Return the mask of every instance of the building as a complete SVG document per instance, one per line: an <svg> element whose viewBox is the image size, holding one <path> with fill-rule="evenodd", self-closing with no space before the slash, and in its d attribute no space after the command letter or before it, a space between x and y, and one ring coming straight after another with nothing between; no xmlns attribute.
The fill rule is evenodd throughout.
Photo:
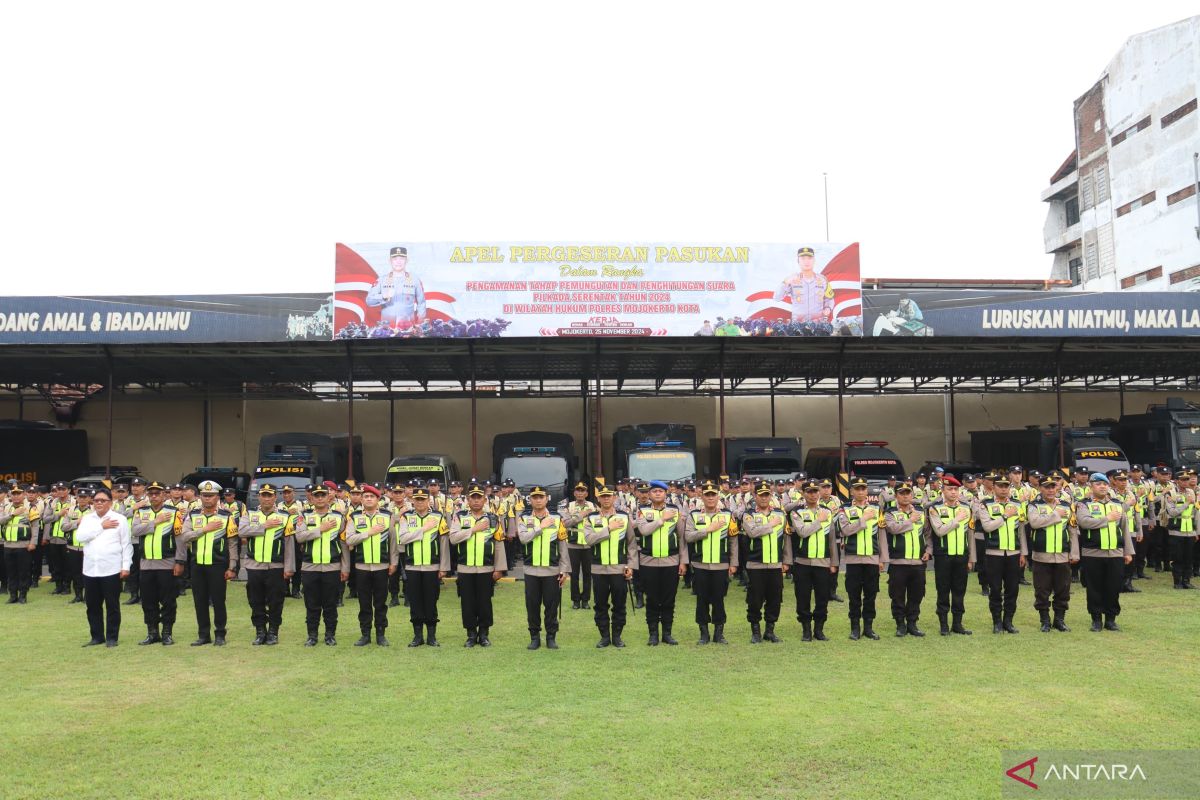
<svg viewBox="0 0 1200 800"><path fill-rule="evenodd" d="M1126 289L1200 291L1200 211L1197 194L1200 172L1200 114L1196 111L1200 76L1200 15L1131 37L1111 61L1098 81L1074 102L1075 148L1053 174L1041 199L1050 205L1043 233L1047 252L1054 255L1051 278L1069 280L1074 287L1092 292Z"/></svg>

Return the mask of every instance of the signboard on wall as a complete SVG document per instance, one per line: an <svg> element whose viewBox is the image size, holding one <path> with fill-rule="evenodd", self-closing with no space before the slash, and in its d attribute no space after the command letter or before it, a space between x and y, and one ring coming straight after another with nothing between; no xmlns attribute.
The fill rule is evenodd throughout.
<svg viewBox="0 0 1200 800"><path fill-rule="evenodd" d="M396 242L337 245L333 332L336 338L555 336L678 336L705 335L824 336L862 334L859 245L826 243L752 244L636 243L581 244L531 243Z"/></svg>

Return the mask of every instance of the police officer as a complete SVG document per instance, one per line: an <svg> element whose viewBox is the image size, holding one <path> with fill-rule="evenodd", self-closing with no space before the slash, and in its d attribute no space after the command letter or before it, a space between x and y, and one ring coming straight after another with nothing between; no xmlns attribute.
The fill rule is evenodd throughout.
<svg viewBox="0 0 1200 800"><path fill-rule="evenodd" d="M505 545L505 530L500 516L486 508L487 495L484 487L478 483L471 483L467 489L466 508L455 512L449 530L448 543L457 550L458 577L456 582L460 599L463 626L467 634L464 647L490 646L489 630L494 625L493 606L494 586L508 569Z"/></svg>
<svg viewBox="0 0 1200 800"><path fill-rule="evenodd" d="M142 487L146 495L144 506L140 498L132 504L131 536L133 540L134 561L141 559L138 591L148 634L138 645L164 644L168 646L174 644L173 629L177 614L178 580L174 572L177 548L175 540L176 510L166 500L166 487L154 480L147 486Z"/></svg>
<svg viewBox="0 0 1200 800"><path fill-rule="evenodd" d="M728 644L723 632L726 622L725 597L728 590L730 576L736 572L738 565L737 547L733 545L738 532L738 525L731 511L720 506L720 488L711 481L704 481L700 487L702 508L688 512L683 518L682 529L689 552L688 560L693 572L693 582L697 598L695 615L700 632L698 644L704 645L710 642L709 623L713 625L712 641L719 644Z"/></svg>
<svg viewBox="0 0 1200 800"><path fill-rule="evenodd" d="M1116 619L1120 612L1119 594L1123 578L1124 566L1132 561L1134 548L1125 509L1109 496L1109 480L1103 473L1092 473L1090 481L1091 497L1075 504L1075 514L1080 533L1081 552L1088 611L1092 619L1091 631L1098 632L1102 630L1119 631Z"/></svg>
<svg viewBox="0 0 1200 800"><path fill-rule="evenodd" d="M785 279L775 292L774 299L778 302L790 297L793 322L828 322L832 317L834 305L834 293L826 278L814 272L815 254L813 248L805 246L797 249L798 272Z"/></svg>
<svg viewBox="0 0 1200 800"><path fill-rule="evenodd" d="M584 520L598 509L588 498L589 487L585 481L578 481L573 488L573 499L564 498L558 505L558 514L571 535L568 541L568 554L571 563L570 586L573 609L588 608L589 598L591 594L591 577L590 548L585 545Z"/></svg>
<svg viewBox="0 0 1200 800"><path fill-rule="evenodd" d="M1006 632L1012 634L1019 632L1013 625L1020 579L1028 550L1023 523L1023 512L1021 506L1012 500L1010 495L1012 484L1010 479L1000 476L994 483L996 495L994 499L976 506L976 530L982 531L987 562L986 573L990 585L989 604L993 622L993 633Z"/></svg>
<svg viewBox="0 0 1200 800"><path fill-rule="evenodd" d="M776 643L781 641L774 630L781 608L783 575L789 567L786 558L786 515L774 500L770 483L764 480L756 487L756 507L742 517L741 530L747 540L746 552L749 587L747 594L747 619L751 627L751 644L766 641ZM760 632L759 620L765 618L765 631Z"/></svg>
<svg viewBox="0 0 1200 800"><path fill-rule="evenodd" d="M937 601L936 609L940 625L939 633L944 636L951 634L971 635L972 631L963 626L962 621L965 610L964 599L969 571L976 561L975 541L969 529L973 510L960 502L959 495L961 484L955 477L947 475L943 480L942 501L932 506L928 512L932 549L934 560ZM952 614L953 625L948 624L948 616Z"/></svg>
<svg viewBox="0 0 1200 800"><path fill-rule="evenodd" d="M895 488L896 508L883 512L885 529L887 534L888 586L893 618L896 624L896 636L925 636L918 626L921 603L925 594L926 582L926 564L933 553L925 530L926 516L924 511L913 506L913 492L911 484L903 483Z"/></svg>
<svg viewBox="0 0 1200 800"><path fill-rule="evenodd" d="M633 543L636 567L641 576L642 587L646 595L646 614L649 631L648 646L659 645L659 628L661 624L663 644L678 645L672 634L674 610L679 579L685 572L688 561L686 548L681 546L681 539L678 528L681 518L680 510L666 503L667 485L660 481L651 481L650 486L650 504L640 509L635 521L637 535Z"/></svg>
<svg viewBox="0 0 1200 800"><path fill-rule="evenodd" d="M294 535L303 525L301 517L282 508L277 504L277 491L274 485L266 483L259 486L259 507L241 516L237 533L242 542L242 560L247 572L246 592L251 611L251 620L257 634L251 645L276 645L281 624L287 581L297 571L292 544Z"/></svg>
<svg viewBox="0 0 1200 800"><path fill-rule="evenodd" d="M406 246L391 247L389 257L392 270L374 283L368 293L366 300L367 306L382 307L381 320L394 328L419 327L426 317L426 300L422 282L408 271L408 255Z"/></svg>
<svg viewBox="0 0 1200 800"><path fill-rule="evenodd" d="M406 514L412 511L412 506L407 494L408 489L403 483L394 483L389 490L389 500L388 509L392 515L394 528L398 531ZM389 598L388 607L397 607L401 605L400 595L404 572L404 558L399 558L395 572L389 572L388 585ZM399 546L397 537L397 547L401 552L403 548ZM407 598L403 602L407 606Z"/></svg>
<svg viewBox="0 0 1200 800"><path fill-rule="evenodd" d="M51 496L44 505L42 521L43 530L47 538L46 553L51 577L55 585L52 595L66 595L70 593L69 580L66 565L66 535L62 529L62 524L73 504L66 482L57 482L51 486Z"/></svg>
<svg viewBox="0 0 1200 800"><path fill-rule="evenodd" d="M798 618L802 627L802 641L828 641L824 633L831 582L838 569L839 554L833 527L833 512L820 505L820 483L810 480L801 487L805 503L791 512L789 517L791 532L788 552L792 561L792 571Z"/></svg>
<svg viewBox="0 0 1200 800"><path fill-rule="evenodd" d="M132 530L133 509L134 505L130 497L130 483L125 481L114 483L112 489L112 500L111 511L128 519ZM132 541L134 550L129 577L125 580L124 590L128 591L130 597L124 601L124 605L140 605L140 569L141 555L138 550L138 542L135 536Z"/></svg>
<svg viewBox="0 0 1200 800"><path fill-rule="evenodd" d="M399 561L399 546L396 534L396 524L391 512L380 508L381 489L376 485L368 484L361 486L361 507L351 511L347 529L347 545L352 553L353 573L356 577L359 606L359 624L361 637L353 644L358 647L369 645L373 628L377 646L390 646L386 636L388 583L390 575L396 572Z"/></svg>
<svg viewBox="0 0 1200 800"><path fill-rule="evenodd" d="M304 504L296 497L294 488L289 485L283 485L279 491L277 505L279 511L298 517L304 513ZM298 569L294 569L291 575L285 579L285 593L289 596L298 600L301 596L301 574ZM292 564L299 564L299 545L294 536L287 539L285 546L292 550Z"/></svg>
<svg viewBox="0 0 1200 800"><path fill-rule="evenodd" d="M73 589L74 597L68 604L83 603L83 546L78 537L78 528L83 516L90 511L94 491L87 487L79 487L75 492L75 502L68 510L62 521L62 530L66 539L66 547L64 560L67 582Z"/></svg>
<svg viewBox="0 0 1200 800"><path fill-rule="evenodd" d="M335 646L338 617L337 609L343 584L348 580L350 564L349 549L345 546L346 532L346 517L340 512L333 509L330 490L324 485L311 485L305 490L313 508L303 514L303 530L297 526L296 538L300 546L302 582L306 609L307 647L316 646L320 623L323 617L325 625L324 643L328 646Z"/></svg>
<svg viewBox="0 0 1200 800"><path fill-rule="evenodd" d="M528 627L531 639L527 649L536 650L540 647L541 618L543 609L547 649L558 649L556 638L562 587L570 571L570 562L566 546L569 535L559 515L549 511L547 507L548 495L544 487L535 486L529 491L530 511L519 520L518 537L524 549L524 583Z"/></svg>
<svg viewBox="0 0 1200 800"><path fill-rule="evenodd" d="M1197 504L1195 491L1189 488L1189 478L1187 470L1181 470L1177 477L1177 485L1161 493L1163 514L1169 547L1172 575L1175 589L1192 589L1191 580L1191 567L1197 534L1195 525Z"/></svg>
<svg viewBox="0 0 1200 800"><path fill-rule="evenodd" d="M858 477L851 482L851 504L842 508L838 520L844 555L842 560L846 565L846 587L849 598L850 639L857 640L862 636L876 640L880 639L872 625L877 612L875 603L879 587L879 576L886 568L887 563L885 534L881 526L878 508L869 505L867 494L868 485L864 478Z"/></svg>
<svg viewBox="0 0 1200 800"><path fill-rule="evenodd" d="M617 508L618 495L612 488L601 481L596 490L598 509L584 521L585 542L591 549L591 571L595 605L594 618L600 633L596 648L612 646L620 648L625 646L621 634L626 623L627 587L633 573L630 561L630 545L633 534L633 519L630 512ZM610 602L612 607L611 621L609 611Z"/></svg>
<svg viewBox="0 0 1200 800"><path fill-rule="evenodd" d="M25 604L31 581L30 576L31 556L36 546L34 535L34 519L40 519L40 511L28 500L25 487L17 485L10 490L7 503L0 507L0 532L2 532L5 567L10 604Z"/></svg>
<svg viewBox="0 0 1200 800"><path fill-rule="evenodd" d="M192 560L191 580L193 590L192 594L198 626L198 637L191 646L213 645L225 646L227 615L226 600L227 582L236 576L238 552L237 527L230 512L220 505L221 486L213 481L202 481L198 487L201 507L185 513L179 534L176 539L175 573L177 577L183 574L183 567L190 555ZM215 639L210 637L211 626L215 626ZM210 627L210 604L212 609L212 618Z"/></svg>
<svg viewBox="0 0 1200 800"><path fill-rule="evenodd" d="M833 483L828 479L823 479L819 485L819 502L821 506L829 510L834 521L832 526L839 553L835 556L840 562L842 551L842 543L836 520L842 506L841 499L833 494ZM837 593L839 572L833 571L830 577L829 600L835 602L844 602L844 598Z"/></svg>
<svg viewBox="0 0 1200 800"><path fill-rule="evenodd" d="M411 493L412 510L405 514L399 528L399 544L405 548L405 596L409 606L414 635L408 646L441 646L436 637L438 618L437 605L440 593L440 582L451 567L450 550L447 542L449 524L445 516L431 508L430 495L425 487L417 486Z"/></svg>
<svg viewBox="0 0 1200 800"><path fill-rule="evenodd" d="M1052 629L1064 632L1070 631L1064 620L1069 607L1071 578L1070 565L1079 561L1079 540L1071 505L1058 497L1058 481L1052 476L1043 476L1040 486L1040 498L1030 503L1026 512L1029 525L1029 548L1031 555L1035 601L1034 606L1039 614L1042 632L1048 632ZM1054 612L1053 623L1050 617L1051 607Z"/></svg>

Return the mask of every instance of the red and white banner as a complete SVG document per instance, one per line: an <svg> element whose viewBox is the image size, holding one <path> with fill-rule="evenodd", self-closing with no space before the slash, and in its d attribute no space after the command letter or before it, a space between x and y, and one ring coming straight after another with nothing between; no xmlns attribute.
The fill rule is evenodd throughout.
<svg viewBox="0 0 1200 800"><path fill-rule="evenodd" d="M862 300L858 244L808 243L771 244L615 243L397 243L337 244L333 326L335 338L550 336L646 336L651 335L790 336L862 335Z"/></svg>

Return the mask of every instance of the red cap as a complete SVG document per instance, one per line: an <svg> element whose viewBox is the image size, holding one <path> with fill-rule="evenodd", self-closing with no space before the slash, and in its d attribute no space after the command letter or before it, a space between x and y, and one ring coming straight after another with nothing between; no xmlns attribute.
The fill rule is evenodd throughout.
<svg viewBox="0 0 1200 800"><path fill-rule="evenodd" d="M338 490L338 486L336 482L331 481L327 480L328 481L324 481L322 485L331 491L335 492Z"/></svg>
<svg viewBox="0 0 1200 800"><path fill-rule="evenodd" d="M943 486L961 487L961 482L955 477L951 475L946 475L943 479Z"/></svg>
<svg viewBox="0 0 1200 800"><path fill-rule="evenodd" d="M366 485L362 486L362 491L373 495L379 497L381 494L380 490L376 487L367 483Z"/></svg>

